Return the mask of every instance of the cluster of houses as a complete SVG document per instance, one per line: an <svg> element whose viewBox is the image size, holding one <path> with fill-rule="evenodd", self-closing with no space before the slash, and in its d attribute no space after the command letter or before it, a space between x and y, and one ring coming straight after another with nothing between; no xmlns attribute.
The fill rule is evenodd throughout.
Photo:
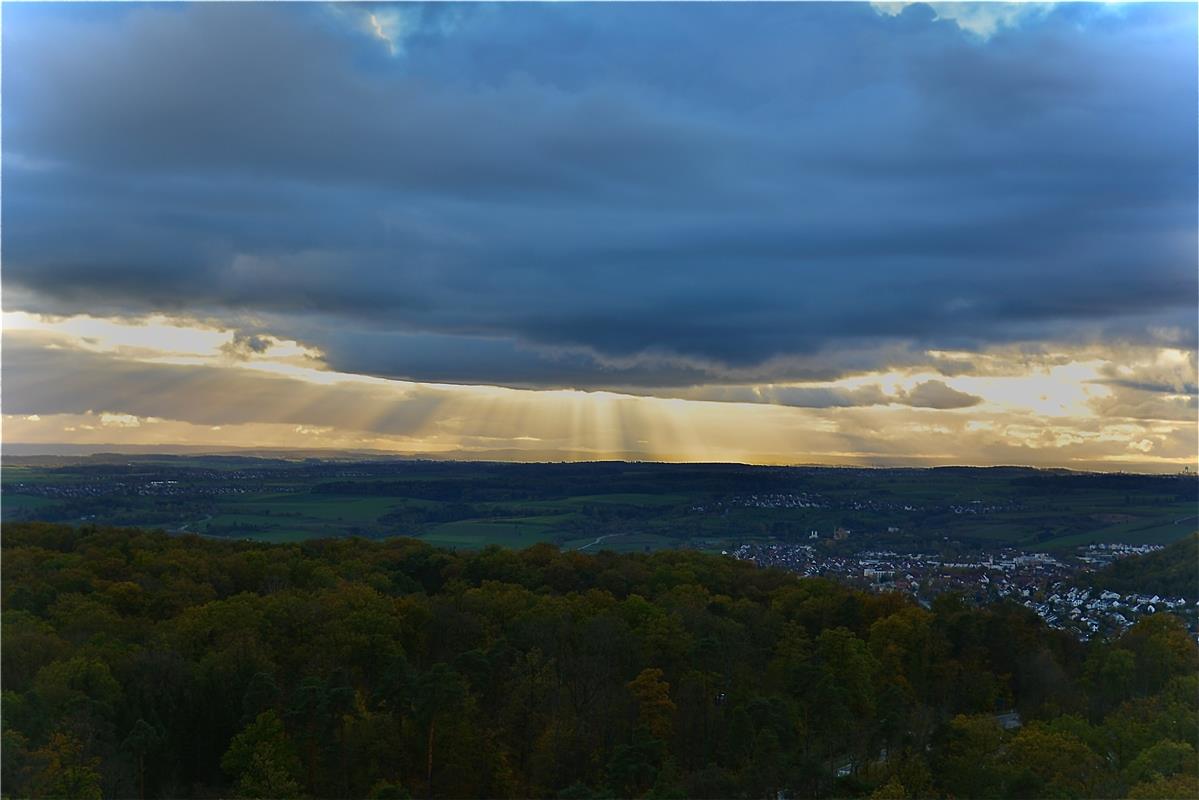
<svg viewBox="0 0 1199 800"><path fill-rule="evenodd" d="M909 594L925 605L936 595L953 591L980 603L1006 599L1022 604L1042 617L1049 626L1072 632L1082 639L1116 633L1132 625L1142 616L1164 611L1179 614L1195 630L1197 608L1184 599L1154 595L1123 594L1086 587L1080 580L1081 574L1096 568L1081 557L1057 557L1042 553L1005 550L972 556L951 557L934 554L865 550L850 555L829 553L813 545L781 542L748 542L727 553L734 558L792 571L803 576L828 578L874 591L896 591ZM1114 545L1103 549L1103 553L1133 555L1155 546Z"/></svg>
<svg viewBox="0 0 1199 800"><path fill-rule="evenodd" d="M1099 569L1121 558L1137 555L1143 555L1163 549L1163 545L1145 544L1138 545L1126 544L1093 544L1080 551L1078 559L1094 568Z"/></svg>
<svg viewBox="0 0 1199 800"><path fill-rule="evenodd" d="M967 514L987 514L1020 511L1024 509L1022 505L1014 502L1000 503L985 503L980 500L975 500L965 504L952 504L948 507L951 512L958 515Z"/></svg>
<svg viewBox="0 0 1199 800"><path fill-rule="evenodd" d="M56 499L79 499L110 496L217 496L245 494L256 490L252 487L227 484L182 483L172 480L150 480L146 481L104 481L73 483L31 483L17 482L4 484L3 491L5 495L24 495ZM295 491L289 487L280 487L277 491Z"/></svg>
<svg viewBox="0 0 1199 800"><path fill-rule="evenodd" d="M709 505L696 505L691 508L691 512L702 513L711 510L729 507L772 509L793 509L797 508L822 509L829 507L829 501L821 496L802 492L797 493L775 493L740 495Z"/></svg>
<svg viewBox="0 0 1199 800"><path fill-rule="evenodd" d="M738 495L717 500L711 503L692 506L690 510L696 514L731 508L790 509L802 508L813 509L825 509L834 508L858 512L923 514L936 513L970 514L977 515L1004 513L1023 510L1023 506L1013 501L1003 502L987 502L976 500L960 504L938 505L924 505L871 498L830 498L817 493L793 492Z"/></svg>
<svg viewBox="0 0 1199 800"><path fill-rule="evenodd" d="M1049 596L1031 597L1021 592L1014 598L1038 614L1052 627L1072 631L1084 640L1096 635L1117 633L1129 627L1143 616L1160 612L1171 612L1181 616L1194 628L1196 606L1189 605L1185 598L1134 593L1122 594L1108 590L1099 590L1059 583L1052 585Z"/></svg>

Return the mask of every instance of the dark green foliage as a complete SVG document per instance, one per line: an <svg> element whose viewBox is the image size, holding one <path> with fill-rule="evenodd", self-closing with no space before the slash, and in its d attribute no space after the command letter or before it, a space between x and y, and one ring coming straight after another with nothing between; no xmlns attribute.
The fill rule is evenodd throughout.
<svg viewBox="0 0 1199 800"><path fill-rule="evenodd" d="M12 523L3 535L4 670L2 767L5 794L16 797L710 797L1008 797L1176 796L1197 786L1199 658L1193 641L1173 616L1149 616L1117 641L1081 644L1019 607L973 608L948 595L926 610L899 596L874 595L695 552L584 555L541 544L520 552L491 549L462 556L410 541L321 540L285 546L174 537L135 530ZM1024 726L1005 731L995 714L1018 711Z"/></svg>
<svg viewBox="0 0 1199 800"><path fill-rule="evenodd" d="M1124 593L1156 594L1169 597L1183 597L1193 600L1199 599L1199 532L1157 551L1141 556L1135 556L1119 559L1092 577L1092 583L1098 588Z"/></svg>

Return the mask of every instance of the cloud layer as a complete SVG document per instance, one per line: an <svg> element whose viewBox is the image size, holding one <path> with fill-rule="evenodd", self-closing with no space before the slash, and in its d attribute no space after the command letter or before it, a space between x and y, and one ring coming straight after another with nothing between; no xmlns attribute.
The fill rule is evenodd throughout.
<svg viewBox="0 0 1199 800"><path fill-rule="evenodd" d="M370 6L373 22L356 6L199 4L175 6L13 6L4 11L5 308L135 315L162 311L220 320L243 331L233 350L244 356L278 336L319 350L332 370L414 380L518 386L737 391L739 385L809 380L928 363L927 349L978 350L1029 342L1196 347L1196 10L1190 6L1060 6L981 21L916 4L884 13L861 4ZM930 381L900 398L845 397L845 405L969 406L972 398ZM803 406L818 400L791 391L773 402Z"/></svg>

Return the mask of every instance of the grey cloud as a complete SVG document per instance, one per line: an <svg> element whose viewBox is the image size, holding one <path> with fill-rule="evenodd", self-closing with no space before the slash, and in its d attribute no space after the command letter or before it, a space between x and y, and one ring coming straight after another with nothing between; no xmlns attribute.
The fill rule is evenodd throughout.
<svg viewBox="0 0 1199 800"><path fill-rule="evenodd" d="M1110 395L1092 398L1089 405L1098 414L1105 417L1144 420L1199 422L1198 352L1190 351L1183 360L1167 361L1156 360L1131 364L1108 364L1100 371L1105 377L1093 382L1109 389Z"/></svg>
<svg viewBox="0 0 1199 800"><path fill-rule="evenodd" d="M1172 395L1164 397L1161 393L1118 385L1110 396L1090 399L1089 405L1096 414L1108 418L1122 418L1140 420L1174 421L1196 423L1199 419L1199 398L1193 393L1187 396Z"/></svg>
<svg viewBox="0 0 1199 800"><path fill-rule="evenodd" d="M929 380L918 384L910 390L902 393L898 402L914 407L940 409L956 409L974 406L982 402L982 398L974 395L956 390L940 381L934 380Z"/></svg>
<svg viewBox="0 0 1199 800"><path fill-rule="evenodd" d="M742 403L762 403L800 408L829 409L894 405L945 410L970 407L983 402L981 397L958 391L938 380L928 380L918 384L910 390L899 389L893 394L888 394L876 383L854 388L831 386L715 385L680 388L657 387L644 391L651 395L677 397L682 399Z"/></svg>
<svg viewBox="0 0 1199 800"><path fill-rule="evenodd" d="M3 337L4 363L4 413L9 414L71 414L108 412L171 419L203 425L233 425L247 423L281 423L363 429L387 435L410 435L434 418L447 398L446 393L426 388L407 390L351 384L318 385L295 379L246 370L206 366L149 363L75 349L53 337L5 332Z"/></svg>
<svg viewBox="0 0 1199 800"><path fill-rule="evenodd" d="M683 399L722 402L761 403L801 408L843 408L881 405L896 401L894 397L887 395L876 384L853 389L838 387L766 386L722 386L716 385L673 390L662 388L650 390L650 394L675 396Z"/></svg>
<svg viewBox="0 0 1199 800"><path fill-rule="evenodd" d="M237 331L231 341L221 347L221 351L231 358L241 360L250 358L254 355L265 353L275 341L273 337Z"/></svg>
<svg viewBox="0 0 1199 800"><path fill-rule="evenodd" d="M913 8L892 19L861 5L403 6L415 22L397 59L321 8L281 4L199 4L74 12L72 6L12 7L5 17L5 301L31 310L136 313L156 310L270 319L269 333L320 348L336 369L422 380L531 386L611 387L813 380L911 361L924 348L971 349L1028 341L1144 342L1171 328L1175 347L1195 348L1196 11L1188 7L1132 6L1118 22L1093 6L1064 7L982 42ZM923 390L919 402L963 403L935 387Z"/></svg>
<svg viewBox="0 0 1199 800"><path fill-rule="evenodd" d="M1136 358L1132 364L1112 363L1105 366L1101 371L1104 377L1098 383L1145 392L1168 394L1199 394L1199 351L1189 350L1182 359L1168 360Z"/></svg>
<svg viewBox="0 0 1199 800"><path fill-rule="evenodd" d="M1193 383L1154 383L1132 380L1109 379L1096 382L1100 384L1153 394L1186 394L1193 395L1199 392L1199 386Z"/></svg>

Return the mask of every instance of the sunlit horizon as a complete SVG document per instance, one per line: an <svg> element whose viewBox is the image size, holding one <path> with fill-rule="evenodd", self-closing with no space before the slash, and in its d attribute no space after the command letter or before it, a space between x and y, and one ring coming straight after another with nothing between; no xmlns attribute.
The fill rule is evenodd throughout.
<svg viewBox="0 0 1199 800"><path fill-rule="evenodd" d="M13 397L31 413L12 413L11 398L4 416L6 447L32 453L43 446L71 445L81 451L111 447L169 452L171 448L366 452L446 458L537 461L642 460L672 462L726 462L772 465L919 466L1034 466L1116 471L1170 472L1194 465L1183 444L1195 429L1185 418L1187 395L1174 396L1178 419L1105 419L1097 413L1119 399L1108 382L1118 366L1091 349L1065 353L991 355L993 376L946 376L931 368L883 371L806 384L688 387L642 394L603 390L537 389L401 381L332 371L315 348L263 335L256 351L238 347L238 331L164 316L135 320L6 312L3 318L6 350L40 363L47 374L40 380L23 376ZM1178 371L1179 382L1189 380L1187 354L1171 348L1142 349L1133 368ZM93 367L62 372L87 373L86 387L66 392L53 376L55 358L81 359ZM874 431L871 441L888 449L857 449L845 428ZM1151 456L1149 451L1174 437L1176 456ZM165 383L174 388L159 395L131 389ZM978 354L937 352L928 357L950 361ZM1074 445L1077 457L1062 459L1062 448ZM830 404L823 408L792 405L813 400ZM186 387L187 402L179 405L178 387ZM35 410L58 403L56 413ZM37 397L39 389L60 397ZM1128 353L1118 363L1128 369Z"/></svg>

